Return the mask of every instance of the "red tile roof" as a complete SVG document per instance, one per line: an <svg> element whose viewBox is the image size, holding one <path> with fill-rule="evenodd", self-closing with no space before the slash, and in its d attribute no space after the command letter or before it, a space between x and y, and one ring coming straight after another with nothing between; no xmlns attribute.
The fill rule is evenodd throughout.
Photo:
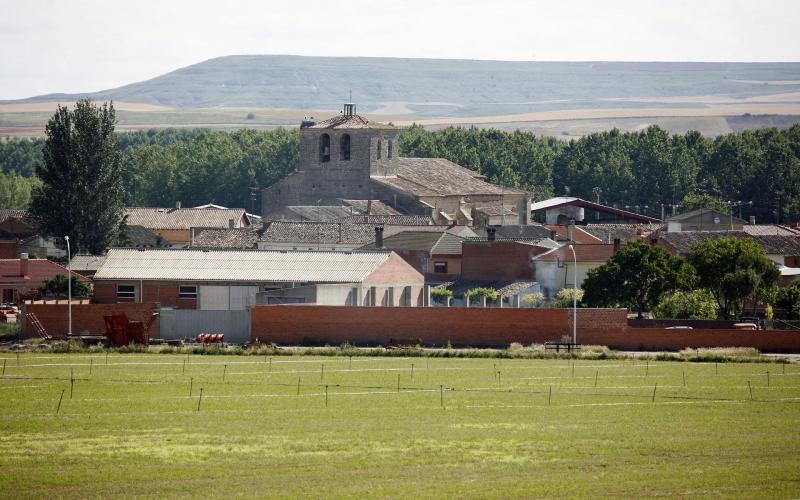
<svg viewBox="0 0 800 500"><path fill-rule="evenodd" d="M62 266L46 259L29 259L28 266L28 271L25 277L20 275L20 259L0 259L0 283L13 283L42 282L54 278L57 274L68 275L68 270ZM89 281L84 277L75 273L72 273L82 281Z"/></svg>
<svg viewBox="0 0 800 500"><path fill-rule="evenodd" d="M614 244L577 244L572 246L575 250L576 257L579 262L605 262L613 256L614 252ZM540 255L533 259L543 261L554 261L573 262L573 256L572 252L566 245L559 248Z"/></svg>
<svg viewBox="0 0 800 500"><path fill-rule="evenodd" d="M573 235L573 240L577 243L594 244L603 242L599 238L585 231L579 226L574 226ZM565 240L567 237L567 226L561 225L545 225L546 228L555 232Z"/></svg>

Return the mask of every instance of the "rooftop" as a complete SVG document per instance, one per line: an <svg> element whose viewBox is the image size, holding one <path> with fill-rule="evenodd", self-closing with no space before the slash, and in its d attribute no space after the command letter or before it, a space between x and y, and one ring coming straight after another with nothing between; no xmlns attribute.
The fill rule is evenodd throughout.
<svg viewBox="0 0 800 500"><path fill-rule="evenodd" d="M249 225L244 209L180 208L159 208L133 207L125 209L126 221L128 225L138 225L150 229L188 229L194 227L221 228L228 228L230 219L234 219L234 224L239 225L241 221Z"/></svg>
<svg viewBox="0 0 800 500"><path fill-rule="evenodd" d="M86 271L97 271L105 258L104 256L84 255L75 255L70 262L70 269L75 272Z"/></svg>
<svg viewBox="0 0 800 500"><path fill-rule="evenodd" d="M748 222L732 215L715 209L707 209L700 208L666 218L668 222L678 222L690 219L699 216L705 221L707 219L710 224L713 218L714 217L719 217L722 225L729 223L739 225L746 225Z"/></svg>
<svg viewBox="0 0 800 500"><path fill-rule="evenodd" d="M571 205L604 213L610 214L622 219L626 219L635 220L647 223L657 223L662 221L658 219L637 213L615 208L574 197L556 197L530 204L532 212L538 212L567 205Z"/></svg>
<svg viewBox="0 0 800 500"><path fill-rule="evenodd" d="M20 264L21 259L0 259L0 283L14 283L41 282L51 279L60 274L66 276L70 273L65 267L46 259L28 259L28 273L24 276L20 275ZM72 273L81 280L85 282L85 278L76 273Z"/></svg>
<svg viewBox="0 0 800 500"><path fill-rule="evenodd" d="M375 225L384 226L384 239L403 231L423 231L437 233L449 232L456 234L463 231L464 235L471 235L471 231L463 226L414 225L376 224L348 222L280 221L273 221L262 234L258 241L268 243L330 244L351 245L357 248L375 241Z"/></svg>
<svg viewBox="0 0 800 500"><path fill-rule="evenodd" d="M222 249L250 249L256 247L259 236L256 232L249 229L202 229L196 232L190 247L195 248Z"/></svg>
<svg viewBox="0 0 800 500"><path fill-rule="evenodd" d="M432 255L461 255L464 238L443 232L418 231L411 230L399 232L384 239L384 248L396 251L421 251L428 252ZM362 249L374 248L374 244L367 244Z"/></svg>
<svg viewBox="0 0 800 500"><path fill-rule="evenodd" d="M398 128L395 126L369 120L361 115L357 114L349 115L344 113L322 121L316 122L309 120L304 121L300 128L307 129L368 129L391 130Z"/></svg>
<svg viewBox="0 0 800 500"><path fill-rule="evenodd" d="M761 246L768 255L784 255L800 256L800 237L796 236L752 235L742 231L692 231L690 232L682 232L662 233L659 238L670 245L678 254L685 255L691 253L692 247L703 242L727 237L750 238Z"/></svg>
<svg viewBox="0 0 800 500"><path fill-rule="evenodd" d="M359 283L390 258L391 251L356 251L348 252L326 251L285 251L165 249L142 250L132 249L110 249L102 265L95 275L95 280L172 280L212 282L216 281L261 282Z"/></svg>
<svg viewBox="0 0 800 500"><path fill-rule="evenodd" d="M569 247L565 245L534 257L535 261L557 261L570 263L576 258L578 262L605 262L613 256L614 252L614 246L609 244L577 244L573 246L575 253L575 257Z"/></svg>
<svg viewBox="0 0 800 500"><path fill-rule="evenodd" d="M485 177L476 172L458 165L448 160L440 158L397 158L393 160L385 160L397 166L398 171L397 176L372 176L371 180L397 190L418 196L495 195L497 196L526 194L516 189L498 186L485 181Z"/></svg>
<svg viewBox="0 0 800 500"><path fill-rule="evenodd" d="M646 236L665 227L665 224L589 224L581 227L583 231L594 236L604 243L613 243L614 239L618 239L622 242L628 241L634 239L638 236L638 232L641 230L642 236Z"/></svg>

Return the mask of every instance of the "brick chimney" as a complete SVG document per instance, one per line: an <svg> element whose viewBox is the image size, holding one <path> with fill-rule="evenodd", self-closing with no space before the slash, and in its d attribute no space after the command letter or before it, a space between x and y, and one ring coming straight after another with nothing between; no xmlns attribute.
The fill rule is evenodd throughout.
<svg viewBox="0 0 800 500"><path fill-rule="evenodd" d="M574 241L574 231L575 219L571 218L570 218L567 225L566 230L567 228L567 239L570 243Z"/></svg>
<svg viewBox="0 0 800 500"><path fill-rule="evenodd" d="M487 226L486 230L487 232L487 241L495 241L496 237L496 229L495 227Z"/></svg>
<svg viewBox="0 0 800 500"><path fill-rule="evenodd" d="M229 229L231 229L235 228L235 219L230 218L228 222L229 222Z"/></svg>
<svg viewBox="0 0 800 500"><path fill-rule="evenodd" d="M756 225L756 217L754 216L750 216L749 219L749 224L752 225Z"/></svg>
<svg viewBox="0 0 800 500"><path fill-rule="evenodd" d="M28 253L21 253L19 261L20 261L20 276L24 277L29 275L29 258Z"/></svg>
<svg viewBox="0 0 800 500"><path fill-rule="evenodd" d="M375 229L375 247L381 250L384 246L383 240L383 236L384 228L380 226L377 226L373 229Z"/></svg>

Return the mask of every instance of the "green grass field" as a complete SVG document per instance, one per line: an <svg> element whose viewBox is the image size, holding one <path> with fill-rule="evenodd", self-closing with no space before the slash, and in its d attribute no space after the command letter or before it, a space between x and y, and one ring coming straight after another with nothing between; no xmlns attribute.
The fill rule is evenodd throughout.
<svg viewBox="0 0 800 500"><path fill-rule="evenodd" d="M140 354L97 354L0 353L4 369L0 384L0 498L155 497L484 497L663 496L800 497L800 366L779 364L658 362L651 360L556 360L281 356L277 357Z"/></svg>

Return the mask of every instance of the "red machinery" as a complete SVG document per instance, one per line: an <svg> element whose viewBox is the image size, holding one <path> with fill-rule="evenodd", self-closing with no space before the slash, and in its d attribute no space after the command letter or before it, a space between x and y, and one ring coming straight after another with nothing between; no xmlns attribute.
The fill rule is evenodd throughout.
<svg viewBox="0 0 800 500"><path fill-rule="evenodd" d="M159 315L158 313L153 313L147 323L129 320L127 316L124 312L113 312L111 316L104 316L106 328L106 336L108 340L112 345L121 346L126 346L132 343L136 344L149 345L149 332Z"/></svg>
<svg viewBox="0 0 800 500"><path fill-rule="evenodd" d="M199 334L196 338L197 341L207 345L207 344L212 343L224 343L224 334L212 334L202 333L204 334Z"/></svg>

